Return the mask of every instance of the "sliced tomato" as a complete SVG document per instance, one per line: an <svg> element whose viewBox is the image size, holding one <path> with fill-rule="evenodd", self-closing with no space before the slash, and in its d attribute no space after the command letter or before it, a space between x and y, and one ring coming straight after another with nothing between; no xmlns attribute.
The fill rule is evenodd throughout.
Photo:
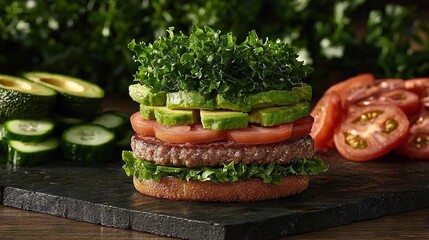
<svg viewBox="0 0 429 240"><path fill-rule="evenodd" d="M342 105L344 108L347 107L348 103L347 99L349 94L356 89L367 86L373 84L375 78L373 74L368 73L364 73L352 77L343 81L340 82L330 87L325 93L326 94L333 93L331 92L336 92L340 97L342 101Z"/></svg>
<svg viewBox="0 0 429 240"><path fill-rule="evenodd" d="M409 123L407 117L402 110L395 106L391 105L374 105L359 108L355 108L353 112L349 113L346 119L341 123L340 127L336 129L334 137L335 146L340 154L347 159L358 161L365 161L378 158L394 149L404 141L408 133Z"/></svg>
<svg viewBox="0 0 429 240"><path fill-rule="evenodd" d="M398 107L402 110L408 115L413 114L419 111L420 103L418 95L410 91L402 89L397 89L391 91L385 92L376 96L373 96L358 103L358 105L364 106L371 105L390 104L394 105Z"/></svg>
<svg viewBox="0 0 429 240"><path fill-rule="evenodd" d="M376 96L380 94L394 90L400 89L404 89L405 88L405 84L404 80L400 79L377 79L370 85L364 86L354 89L348 94L347 99L348 104L352 104L357 102L361 100Z"/></svg>
<svg viewBox="0 0 429 240"><path fill-rule="evenodd" d="M310 115L307 116L302 118L301 118L293 122L293 126L292 131L290 138L299 137L305 136L310 134L311 133L311 129L314 122L314 118Z"/></svg>
<svg viewBox="0 0 429 240"><path fill-rule="evenodd" d="M316 150L323 150L329 147L328 143L332 140L335 128L339 125L342 116L341 103L341 99L339 95L335 91L330 93L325 94L318 102L310 114L314 118L314 122L310 134L314 140Z"/></svg>
<svg viewBox="0 0 429 240"><path fill-rule="evenodd" d="M135 112L130 118L131 125L133 130L137 133L146 135L155 136L154 128L153 127L156 122L155 120L148 120L142 117L141 113L139 112Z"/></svg>
<svg viewBox="0 0 429 240"><path fill-rule="evenodd" d="M429 78L418 78L414 79L410 79L405 81L405 88L416 93L417 95L421 96L428 92L429 92Z"/></svg>
<svg viewBox="0 0 429 240"><path fill-rule="evenodd" d="M277 142L289 139L292 133L293 125L292 123L282 124L277 126L269 127L263 127L252 125L250 127L243 129L229 130L227 133L227 139L241 144L264 144Z"/></svg>
<svg viewBox="0 0 429 240"><path fill-rule="evenodd" d="M204 129L201 124L193 125L188 125L174 126L170 127L166 126L157 123L154 126L155 136L159 139L163 141L177 143L202 143L215 141L225 139L226 135L225 131L212 130L208 129Z"/></svg>
<svg viewBox="0 0 429 240"><path fill-rule="evenodd" d="M410 119L410 125L411 123L409 134L406 141L395 150L402 155L407 157L416 159L429 160L429 110L423 105L422 109L421 109L420 113Z"/></svg>

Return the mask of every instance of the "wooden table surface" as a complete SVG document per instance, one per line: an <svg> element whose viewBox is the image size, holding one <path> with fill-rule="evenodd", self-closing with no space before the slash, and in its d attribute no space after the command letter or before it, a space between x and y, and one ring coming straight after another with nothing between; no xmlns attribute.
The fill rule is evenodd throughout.
<svg viewBox="0 0 429 240"><path fill-rule="evenodd" d="M68 219L26 211L0 205L0 239L4 240L13 239L26 240L35 239L52 240L50 239L72 240L72 239L87 240L91 239L110 240L134 239L155 240L174 239L136 231L112 228L84 222L80 222ZM290 240L307 239L389 239L429 239L429 208L419 210L356 223L348 225L301 234L285 238Z"/></svg>
<svg viewBox="0 0 429 240"><path fill-rule="evenodd" d="M60 239L64 240L71 239L87 240L92 239L99 239L106 240L115 239L119 240L124 239L175 239L136 231L113 228L47 215L26 211L0 205L0 240L15 239L23 240L36 239L41 240ZM420 210L394 215L323 230L307 233L297 235L286 238L291 240L304 239L414 239L429 239L429 208L425 208ZM103 108L107 110L121 110L131 112L138 110L138 105L122 96L112 96L105 99L103 103Z"/></svg>

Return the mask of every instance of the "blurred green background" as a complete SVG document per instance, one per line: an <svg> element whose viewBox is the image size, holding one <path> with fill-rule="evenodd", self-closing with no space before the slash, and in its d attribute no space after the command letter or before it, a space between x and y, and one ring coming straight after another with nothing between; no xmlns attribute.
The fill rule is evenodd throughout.
<svg viewBox="0 0 429 240"><path fill-rule="evenodd" d="M127 44L132 40L150 42L158 37L166 34L166 29L170 26L187 33L193 25L205 25L227 32L232 31L240 41L247 35L248 31L255 29L260 37L279 38L289 42L295 47L303 60L314 68L314 72L308 80L313 85L317 96L332 83L358 73L366 71L375 73L377 77L395 77L408 78L429 75L429 31L425 14L429 9L429 1L317 0L234 0L230 1L212 0L203 1L131 0L126 1L112 0L9 0L0 2L0 72L15 75L25 71L47 71L75 76L91 81L101 86L109 93L125 93L137 69L137 64L132 61L132 52L127 49Z"/></svg>

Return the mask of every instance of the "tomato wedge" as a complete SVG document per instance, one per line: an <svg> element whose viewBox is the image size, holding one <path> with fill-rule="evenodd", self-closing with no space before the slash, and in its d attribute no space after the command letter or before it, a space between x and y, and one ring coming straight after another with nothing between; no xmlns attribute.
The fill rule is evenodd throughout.
<svg viewBox="0 0 429 240"><path fill-rule="evenodd" d="M314 118L314 122L310 134L314 140L316 150L323 150L329 147L328 143L332 140L335 128L340 123L342 115L341 108L341 99L339 95L335 91L330 93L325 94L318 102L310 114Z"/></svg>
<svg viewBox="0 0 429 240"><path fill-rule="evenodd" d="M409 122L402 110L395 106L391 105L373 105L354 109L341 124L339 128L335 131L334 138L335 146L340 154L347 159L358 161L365 161L374 159L380 157L394 149L404 141L407 135L409 127Z"/></svg>
<svg viewBox="0 0 429 240"><path fill-rule="evenodd" d="M347 107L349 103L348 103L347 99L349 95L353 91L358 88L367 86L373 84L375 78L373 74L368 73L364 73L352 77L350 78L340 82L330 87L325 93L326 94L333 93L331 92L336 92L340 97L342 101L342 105L343 107Z"/></svg>
<svg viewBox="0 0 429 240"><path fill-rule="evenodd" d="M425 160L429 160L429 104L426 108L424 102L420 112L415 116L411 118L410 123L411 124L409 134L406 141L395 150L402 155L411 158Z"/></svg>
<svg viewBox="0 0 429 240"><path fill-rule="evenodd" d="M311 129L314 122L314 118L310 115L307 116L302 118L301 118L293 122L293 126L292 131L290 138L300 137L308 135L311 133Z"/></svg>
<svg viewBox="0 0 429 240"><path fill-rule="evenodd" d="M227 139L241 144L264 144L282 141L287 139L291 137L293 127L293 123L282 124L277 126L269 127L260 127L252 124L249 128L243 129L229 130L227 133Z"/></svg>
<svg viewBox="0 0 429 240"><path fill-rule="evenodd" d="M188 125L174 126L170 127L162 125L158 123L154 123L155 136L159 139L167 142L180 143L202 143L215 141L225 139L226 135L225 131L212 130L208 129L204 129L201 124L193 125Z"/></svg>
<svg viewBox="0 0 429 240"><path fill-rule="evenodd" d="M133 130L137 133L145 135L155 136L154 128L153 127L156 122L155 120L148 120L142 117L142 116L140 112L135 112L130 118L131 125Z"/></svg>
<svg viewBox="0 0 429 240"><path fill-rule="evenodd" d="M358 103L357 105L365 106L370 105L391 104L396 106L403 110L407 115L412 114L418 112L420 107L420 103L418 95L413 92L402 89L398 89L379 94L378 96L374 96L364 100Z"/></svg>

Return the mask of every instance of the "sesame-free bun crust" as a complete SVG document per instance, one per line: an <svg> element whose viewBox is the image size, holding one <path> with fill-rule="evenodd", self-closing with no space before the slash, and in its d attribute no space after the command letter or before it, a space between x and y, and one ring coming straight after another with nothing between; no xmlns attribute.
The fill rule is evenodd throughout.
<svg viewBox="0 0 429 240"><path fill-rule="evenodd" d="M282 184L279 185L263 183L260 179L252 179L240 181L232 183L222 183L190 181L180 180L174 177L163 177L160 181L148 180L141 181L135 177L133 182L136 189L143 194L159 198L164 198L172 200L194 201L215 202L249 202L281 198L296 194L306 189L309 182L309 176L289 176L282 178Z"/></svg>

